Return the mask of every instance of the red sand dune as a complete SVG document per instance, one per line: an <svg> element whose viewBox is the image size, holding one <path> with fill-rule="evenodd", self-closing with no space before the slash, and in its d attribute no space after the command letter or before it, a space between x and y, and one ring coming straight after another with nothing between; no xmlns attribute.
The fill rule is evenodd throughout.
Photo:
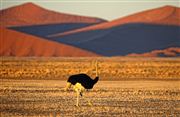
<svg viewBox="0 0 180 117"><path fill-rule="evenodd" d="M82 50L75 47L70 46L63 44L58 43L42 39L37 37L22 33L7 29L1 27L0 30L0 36L1 34L0 41L0 56L41 56L46 57L57 56L61 56L66 57L66 56L77 57L96 56L100 56L94 53Z"/></svg>
<svg viewBox="0 0 180 117"><path fill-rule="evenodd" d="M25 3L25 4L9 8L5 9L0 11L0 26L3 27L18 26L42 24L68 23L99 23L103 21L105 20L91 17L87 17L75 15L66 14L62 13L55 12L53 11L47 10L39 6L32 3Z"/></svg>
<svg viewBox="0 0 180 117"><path fill-rule="evenodd" d="M71 34L79 32L88 31L90 30L105 29L120 25L128 23L148 23L157 24L172 25L176 25L180 26L180 8L171 6L165 6L163 7L157 8L150 10L148 10L138 13L128 16L114 20L110 22L107 22L99 24L96 25L83 28L70 31L64 32L66 33L61 33L53 35L49 35L52 36L60 36L64 35Z"/></svg>
<svg viewBox="0 0 180 117"><path fill-rule="evenodd" d="M126 56L136 56L151 57L157 57L161 55L163 55L169 57L174 57L178 56L179 53L180 55L180 47L172 47L162 50L154 50L150 52L139 54L133 53Z"/></svg>

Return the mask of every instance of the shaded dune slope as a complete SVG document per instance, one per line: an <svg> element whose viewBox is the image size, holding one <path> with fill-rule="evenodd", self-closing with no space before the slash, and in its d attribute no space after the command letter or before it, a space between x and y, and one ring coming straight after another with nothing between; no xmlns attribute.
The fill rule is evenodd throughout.
<svg viewBox="0 0 180 117"><path fill-rule="evenodd" d="M0 36L1 34L0 41L0 56L40 56L46 57L59 56L67 57L69 56L74 57L79 56L77 57L94 56L100 56L94 53L83 50L82 50L78 48L63 44L49 41L47 40L30 35L25 34L7 29L3 28L0 28Z"/></svg>

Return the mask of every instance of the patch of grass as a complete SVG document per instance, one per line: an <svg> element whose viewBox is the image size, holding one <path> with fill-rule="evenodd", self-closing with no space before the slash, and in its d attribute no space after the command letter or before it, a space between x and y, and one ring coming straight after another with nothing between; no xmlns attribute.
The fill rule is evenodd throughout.
<svg viewBox="0 0 180 117"><path fill-rule="evenodd" d="M162 79L166 80L179 79L180 77L180 59L178 58L129 58L131 57L119 58L18 58L11 58L3 57L1 62L0 63L0 78L7 79L58 79L62 80L67 79L70 75L80 73L85 73L91 76L91 77L95 77L95 71L96 73L95 64L96 59L98 62L98 68L100 79L101 80L120 80L124 79L128 80L135 79Z"/></svg>

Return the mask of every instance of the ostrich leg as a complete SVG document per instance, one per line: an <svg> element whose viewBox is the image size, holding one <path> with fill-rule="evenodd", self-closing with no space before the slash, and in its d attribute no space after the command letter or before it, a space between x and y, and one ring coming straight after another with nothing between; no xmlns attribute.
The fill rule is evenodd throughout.
<svg viewBox="0 0 180 117"><path fill-rule="evenodd" d="M87 98L88 105L91 106L93 105L91 101L90 102L90 98ZM86 93L89 93L89 90L86 90Z"/></svg>
<svg viewBox="0 0 180 117"><path fill-rule="evenodd" d="M79 106L79 95L83 96L82 95L82 94L85 89L80 83L76 83L73 88L76 92L77 94L77 99L76 106Z"/></svg>
<svg viewBox="0 0 180 117"><path fill-rule="evenodd" d="M80 93L78 89L76 92L77 93L76 106L79 107L79 97Z"/></svg>

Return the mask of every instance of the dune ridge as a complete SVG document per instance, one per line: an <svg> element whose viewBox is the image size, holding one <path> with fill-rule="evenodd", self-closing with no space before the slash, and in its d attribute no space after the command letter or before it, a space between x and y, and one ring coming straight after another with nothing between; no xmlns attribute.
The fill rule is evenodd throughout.
<svg viewBox="0 0 180 117"><path fill-rule="evenodd" d="M0 26L3 27L21 26L35 25L46 24L66 23L97 23L104 22L105 20L98 18L92 17L88 17L76 15L61 13L50 10L48 10L37 5L33 3L26 3L21 5L20 5L5 9L1 10L0 13Z"/></svg>
<svg viewBox="0 0 180 117"><path fill-rule="evenodd" d="M98 30L111 28L114 27L125 24L130 23L143 23L156 24L169 25L173 25L180 26L180 8L178 7L171 6L167 5L162 7L149 10L144 11L137 13L124 17L108 22L106 22L92 26L87 27L74 30L52 35L49 35L49 37L53 37L64 36L70 34L78 33L83 32L94 30Z"/></svg>

